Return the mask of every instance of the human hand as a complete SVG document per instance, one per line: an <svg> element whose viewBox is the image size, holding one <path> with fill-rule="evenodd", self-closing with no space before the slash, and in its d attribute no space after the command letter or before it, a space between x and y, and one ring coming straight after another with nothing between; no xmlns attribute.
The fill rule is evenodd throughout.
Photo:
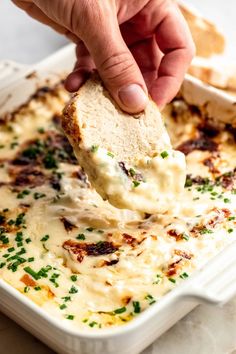
<svg viewBox="0 0 236 354"><path fill-rule="evenodd" d="M65 84L66 88L72 92L78 90L93 69L97 69L105 85L121 108L129 113L138 113L146 107L148 92L161 108L174 97L178 91L186 71L194 54L194 46L189 29L176 4L170 0L37 0L11 0L18 6L24 10L31 16L41 22L50 26L60 33L65 35L77 44L76 50L77 60L74 70L68 77Z"/></svg>

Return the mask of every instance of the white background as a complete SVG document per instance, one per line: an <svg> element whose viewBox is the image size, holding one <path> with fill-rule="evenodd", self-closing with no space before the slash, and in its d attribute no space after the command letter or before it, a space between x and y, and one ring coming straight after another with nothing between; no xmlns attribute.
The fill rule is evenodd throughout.
<svg viewBox="0 0 236 354"><path fill-rule="evenodd" d="M236 354L236 298L222 309L204 306L200 306L166 333L149 348L144 352L147 354ZM22 63L29 64L37 62L67 43L66 39L56 34L50 29L37 23L15 7L9 0L0 0L0 60L5 59L11 59ZM204 14L217 23L220 30L225 33L227 40L226 57L236 60L236 0L188 0L189 3L193 4ZM0 354L54 354L51 350L47 348L37 340L3 315L0 314Z"/></svg>

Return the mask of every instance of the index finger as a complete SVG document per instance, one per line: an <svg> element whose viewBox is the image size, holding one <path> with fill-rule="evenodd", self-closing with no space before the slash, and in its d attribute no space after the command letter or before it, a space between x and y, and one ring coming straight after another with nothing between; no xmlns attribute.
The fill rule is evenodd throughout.
<svg viewBox="0 0 236 354"><path fill-rule="evenodd" d="M151 90L151 95L158 105L161 107L170 101L177 93L180 87L186 72L195 53L195 48L189 28L176 4L172 3L164 10L164 16L162 20L156 28L155 35L156 40L159 47L164 54L159 67L157 78L153 83Z"/></svg>

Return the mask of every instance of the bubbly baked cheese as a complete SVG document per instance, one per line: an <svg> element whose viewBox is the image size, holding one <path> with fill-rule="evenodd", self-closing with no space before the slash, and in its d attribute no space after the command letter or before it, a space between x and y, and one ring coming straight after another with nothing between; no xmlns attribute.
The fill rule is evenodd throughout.
<svg viewBox="0 0 236 354"><path fill-rule="evenodd" d="M88 150L89 167L91 170L91 175L94 176L93 181L96 189L102 197L116 207L129 209L152 214L157 213L163 213L172 207L173 202L175 202L183 191L186 177L186 166L184 154L178 151L172 150L166 150L155 154L155 156L142 158L135 161L135 165L129 165L122 161L118 161L114 154L96 145L92 145Z"/></svg>
<svg viewBox="0 0 236 354"><path fill-rule="evenodd" d="M67 93L59 86L53 90L42 89L25 106L1 119L0 140L0 277L67 326L73 326L85 330L98 330L124 324L152 305L236 238L236 152L233 129L225 130L220 129L209 121L205 121L196 108L188 107L183 100L175 100L166 110L166 122L174 147L186 154L188 175L180 198L163 214L149 214L123 209L118 209L103 200L90 185L86 176L78 164L71 147L60 128L60 113L68 98ZM117 187L122 189L124 201L130 209L137 200L136 193L146 193L144 179L152 179L151 175L146 174L146 161L140 161L137 166L117 166L116 160L105 151L95 148L93 155L98 165L107 161L112 168L103 166L102 174L108 178L107 191L110 187L110 178L124 178L125 182ZM166 171L162 169L163 158L174 166L173 156L167 151L161 156L156 156L150 162L153 169L165 175ZM164 188L174 188L174 181L166 175ZM158 195L156 184L152 182L152 191ZM120 167L128 171L120 175ZM152 211L152 200L150 195L150 211Z"/></svg>

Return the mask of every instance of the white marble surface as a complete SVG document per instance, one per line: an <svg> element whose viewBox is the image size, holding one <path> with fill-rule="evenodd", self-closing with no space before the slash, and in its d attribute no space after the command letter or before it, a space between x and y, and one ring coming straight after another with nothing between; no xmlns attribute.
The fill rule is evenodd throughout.
<svg viewBox="0 0 236 354"><path fill-rule="evenodd" d="M142 354L187 354L191 352L191 354L236 354L236 298L222 308L216 308L202 305L198 307L161 337L150 347ZM40 60L66 43L66 40L49 29L40 25L26 16L13 6L9 0L0 0L0 59L10 59L29 64ZM53 352L32 336L5 316L0 313L0 354L53 354ZM228 44L226 54L227 58L236 59L236 0L188 0L193 4L210 18L217 22L219 26L226 35L228 39Z"/></svg>

